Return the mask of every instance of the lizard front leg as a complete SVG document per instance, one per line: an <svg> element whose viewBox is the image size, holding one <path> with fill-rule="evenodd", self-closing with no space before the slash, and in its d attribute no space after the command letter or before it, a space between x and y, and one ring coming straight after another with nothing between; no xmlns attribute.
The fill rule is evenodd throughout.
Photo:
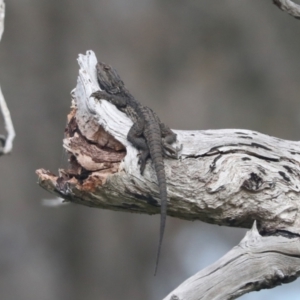
<svg viewBox="0 0 300 300"><path fill-rule="evenodd" d="M109 93L105 91L100 90L91 94L91 97L93 97L99 100L102 99L106 100L113 104L118 108L122 108L126 107L127 103L125 98L117 95L109 94Z"/></svg>

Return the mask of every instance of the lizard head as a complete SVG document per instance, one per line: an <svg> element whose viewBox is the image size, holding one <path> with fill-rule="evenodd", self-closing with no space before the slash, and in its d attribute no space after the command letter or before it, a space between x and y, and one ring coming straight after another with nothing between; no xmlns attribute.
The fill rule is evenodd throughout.
<svg viewBox="0 0 300 300"><path fill-rule="evenodd" d="M97 72L98 81L101 88L103 90L111 94L116 94L120 93L120 88L124 87L124 83L114 68L107 64L102 62L98 62L96 66Z"/></svg>

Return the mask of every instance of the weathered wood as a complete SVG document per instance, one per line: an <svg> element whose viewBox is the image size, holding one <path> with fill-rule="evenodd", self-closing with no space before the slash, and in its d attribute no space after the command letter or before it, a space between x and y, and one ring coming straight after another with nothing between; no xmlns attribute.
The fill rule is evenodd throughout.
<svg viewBox="0 0 300 300"><path fill-rule="evenodd" d="M15 132L12 121L10 113L2 92L1 87L0 89L0 109L2 113L5 125L5 127L7 131L7 138L1 135L0 138L0 155L10 153L12 150L13 145L13 141L15 137ZM5 8L5 4L3 0L0 0L0 40L1 40L4 29Z"/></svg>
<svg viewBox="0 0 300 300"><path fill-rule="evenodd" d="M233 299L246 292L263 288L269 288L296 278L299 274L299 248L300 220L299 216L300 200L300 142L287 141L252 131L236 129L185 131L175 130L178 138L177 147L183 145L179 159L165 159L165 165L169 194L168 215L189 220L201 220L205 222L222 225L250 228L255 220L261 233L265 235L285 235L293 238L289 239L281 236L261 237L254 228L241 243L219 261L189 279L165 299ZM64 146L70 155L70 170L60 170L59 177L43 169L37 170L39 184L47 190L71 202L106 209L151 214L160 213L159 198L155 172L148 161L143 177L139 174L138 153L126 139L127 133L132 124L129 118L106 100L98 101L89 96L99 88L96 78L95 67L97 60L93 52L89 50L86 55L80 55L78 60L80 68L76 89L72 91L72 110L69 115Z"/></svg>
<svg viewBox="0 0 300 300"><path fill-rule="evenodd" d="M167 296L163 300L218 300L235 299L248 292L268 288L272 288L283 283L288 283L293 281L300 275L300 266L299 262L300 258L300 242L299 238L290 239L282 237L262 237L258 232L254 223L252 230L248 231L243 240L235 247L220 259L213 264L194 275L181 284Z"/></svg>
<svg viewBox="0 0 300 300"><path fill-rule="evenodd" d="M183 147L178 160L170 159L165 160L169 199L168 214L180 218L191 220L196 219L215 224L250 228L254 220L257 220L259 228L269 231L282 229L300 233L300 221L298 217L300 205L299 197L300 187L300 142L287 141L248 130L232 129L223 130L187 131L174 130L178 136L178 147L181 143ZM72 172L62 171L63 176L57 177L42 170L38 171L40 184L47 189L66 198L70 201L101 208L151 214L159 213L159 199L156 178L150 161L147 164L144 176L139 175L138 151L130 145L126 138L131 122L126 116L107 101L98 101L88 96L98 89L95 70L96 58L93 52L88 52L86 56L80 55L78 60L81 68L76 89L72 93L75 106L69 117L69 124L64 146L72 155L71 159L73 166ZM84 175L79 175L84 167Z"/></svg>

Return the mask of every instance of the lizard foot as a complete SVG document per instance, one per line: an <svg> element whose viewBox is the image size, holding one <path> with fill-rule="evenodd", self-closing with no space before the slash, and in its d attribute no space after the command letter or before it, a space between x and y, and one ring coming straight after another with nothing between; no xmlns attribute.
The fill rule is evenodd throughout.
<svg viewBox="0 0 300 300"><path fill-rule="evenodd" d="M104 91L99 90L95 92L90 95L90 97L93 97L99 100L102 99L106 99L107 97L107 93Z"/></svg>
<svg viewBox="0 0 300 300"><path fill-rule="evenodd" d="M168 144L164 143L163 146L164 155L167 157L174 158L174 159L178 159L178 155L180 151L181 152L183 148L183 146L181 143L180 147L177 147L175 148Z"/></svg>
<svg viewBox="0 0 300 300"><path fill-rule="evenodd" d="M149 151L144 151L140 153L139 154L139 158L138 163L140 166L140 174L143 175L145 168L147 160L149 156Z"/></svg>

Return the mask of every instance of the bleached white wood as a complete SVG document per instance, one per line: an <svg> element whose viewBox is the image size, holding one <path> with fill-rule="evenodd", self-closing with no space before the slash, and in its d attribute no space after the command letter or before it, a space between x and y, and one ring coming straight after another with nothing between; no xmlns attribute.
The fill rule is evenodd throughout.
<svg viewBox="0 0 300 300"><path fill-rule="evenodd" d="M183 145L179 159L166 159L165 164L168 186L169 199L168 214L187 219L196 219L215 224L250 228L254 220L258 221L259 227L267 230L282 229L300 233L299 202L300 182L300 142L288 141L248 130L230 129L220 130L188 131L175 130L178 136L177 147ZM100 124L109 133L126 146L127 153L119 168L119 173L104 177L105 184L99 188L99 193L92 193L92 202L97 206L104 202L112 209L124 209L124 197L135 206L135 210L140 212L159 213L159 207L154 205L153 200L159 202L156 177L150 161L147 166L143 177L139 172L137 150L130 145L126 138L127 133L132 123L128 118L113 105L104 100L98 101L89 95L99 88L96 78L95 64L97 60L93 51L88 51L86 55L79 55L80 71L76 89L73 94L78 109L76 117L81 133L91 141ZM88 154L70 146L71 139L65 139L64 146L70 152L75 154L82 165L87 161ZM120 196L107 201L107 192ZM139 194L144 201L133 196ZM88 162L84 167L89 170Z"/></svg>
<svg viewBox="0 0 300 300"><path fill-rule="evenodd" d="M249 130L231 129L190 131L175 130L178 140L175 146L184 145L178 159L164 159L168 186L168 215L189 220L201 220L205 222L222 225L250 228L256 219L259 231L271 234L300 234L300 220L299 216L300 200L300 143L296 141L287 141ZM133 122L113 105L104 100L96 100L89 96L99 88L96 78L96 56L91 50L84 55L80 55L78 59L80 70L76 88L72 92L73 103L76 108L76 122L80 131L64 140L64 147L76 157L77 163L90 172L86 178L79 179L65 171L60 171L60 177L42 169L37 171L40 185L49 191L71 202L101 208L151 214L160 212L156 175L149 161L142 177L139 171L137 151L126 139L127 133ZM258 234L255 226L241 243L217 262L189 279L164 299L233 299L246 292L291 281L299 276L299 238L289 239L277 236L263 237ZM123 161L113 166L117 169L104 168L96 146L103 138L99 132L100 126L127 148ZM84 144L77 143L81 134L84 138Z"/></svg>
<svg viewBox="0 0 300 300"><path fill-rule="evenodd" d="M273 0L273 3L277 6L282 10L286 12L292 16L296 18L300 18L300 5L293 2L294 1L288 0Z"/></svg>
<svg viewBox="0 0 300 300"><path fill-rule="evenodd" d="M13 141L15 137L15 132L10 113L3 95L1 88L0 89L0 107L4 120L5 126L7 133L7 137L5 141L5 145L3 149L1 149L1 154L6 154L12 151L13 143ZM5 8L5 4L3 0L0 0L0 42L1 40L4 29Z"/></svg>
<svg viewBox="0 0 300 300"><path fill-rule="evenodd" d="M13 147L13 141L15 137L15 132L10 113L4 98L1 88L0 89L0 108L4 119L6 131L7 131L7 136L5 141L5 145L2 151L1 150L2 154L6 154L11 152Z"/></svg>
<svg viewBox="0 0 300 300"><path fill-rule="evenodd" d="M249 231L241 242L216 262L186 280L170 293L164 300L220 300L235 299L242 295L251 291L256 291L265 288L271 288L284 283L288 283L295 280L299 276L300 270L300 266L299 262L300 258L300 242L299 238L290 239L282 237L264 237L260 236L254 223L253 228Z"/></svg>

